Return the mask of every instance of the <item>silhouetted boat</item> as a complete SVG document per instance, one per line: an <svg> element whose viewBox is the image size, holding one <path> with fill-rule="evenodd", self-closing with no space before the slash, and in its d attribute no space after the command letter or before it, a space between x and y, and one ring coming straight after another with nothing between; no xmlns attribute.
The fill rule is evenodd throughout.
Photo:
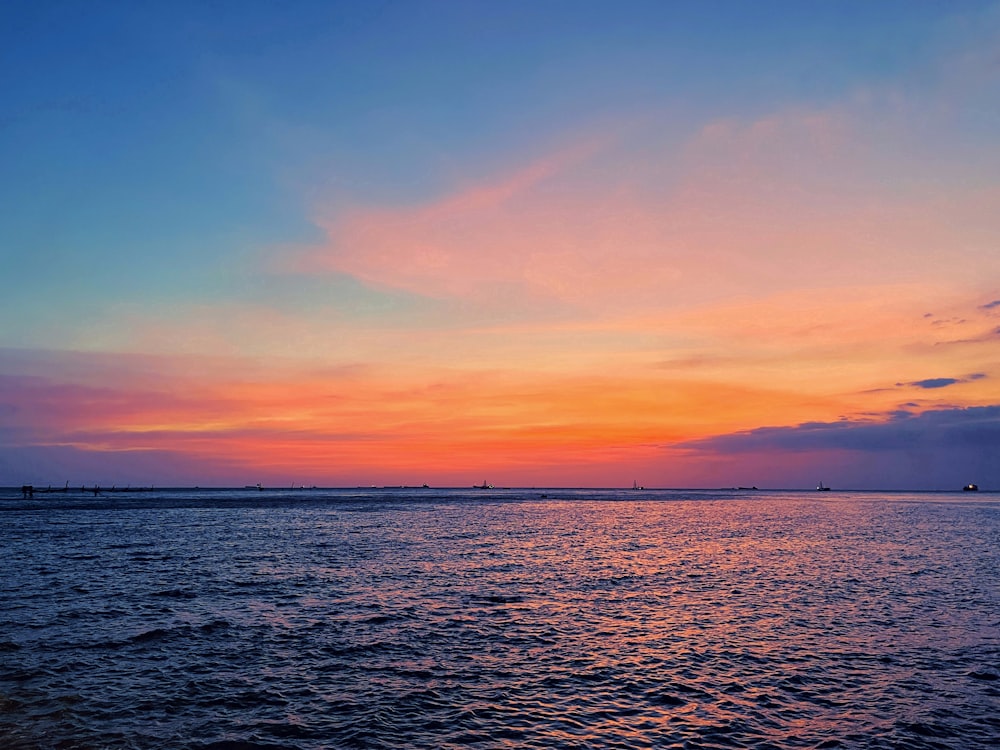
<svg viewBox="0 0 1000 750"><path fill-rule="evenodd" d="M824 485L822 481L821 481L817 487L817 491L830 491L830 487Z"/></svg>
<svg viewBox="0 0 1000 750"><path fill-rule="evenodd" d="M644 490L645 488L644 486L638 485L636 480L634 480L632 489L635 490Z"/></svg>
<svg viewBox="0 0 1000 750"><path fill-rule="evenodd" d="M968 484L963 487L963 491L978 491L978 485L971 483L969 484Z"/></svg>

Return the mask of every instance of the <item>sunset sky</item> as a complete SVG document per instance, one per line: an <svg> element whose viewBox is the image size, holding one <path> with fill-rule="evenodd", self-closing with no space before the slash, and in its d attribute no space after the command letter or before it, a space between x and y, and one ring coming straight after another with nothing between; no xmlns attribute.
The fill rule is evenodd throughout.
<svg viewBox="0 0 1000 750"><path fill-rule="evenodd" d="M0 484L313 485L401 484L530 486L789 487L956 489L969 482L1000 490L1000 4L993 2L560 2L13 2L0 12Z"/></svg>

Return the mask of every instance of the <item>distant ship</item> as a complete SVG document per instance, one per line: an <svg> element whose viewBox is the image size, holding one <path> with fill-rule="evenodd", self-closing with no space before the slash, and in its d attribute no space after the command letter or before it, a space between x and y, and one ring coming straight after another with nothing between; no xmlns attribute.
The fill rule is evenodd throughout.
<svg viewBox="0 0 1000 750"><path fill-rule="evenodd" d="M643 486L638 485L636 480L634 480L632 489L635 490L643 490L646 488Z"/></svg>
<svg viewBox="0 0 1000 750"><path fill-rule="evenodd" d="M494 489L494 485L490 484L488 484L485 479L482 485L474 485L473 488L476 489Z"/></svg>
<svg viewBox="0 0 1000 750"><path fill-rule="evenodd" d="M830 491L830 487L824 485L822 481L821 480L817 487L817 491Z"/></svg>
<svg viewBox="0 0 1000 750"><path fill-rule="evenodd" d="M978 485L971 483L969 484L968 484L963 487L963 491L978 491Z"/></svg>

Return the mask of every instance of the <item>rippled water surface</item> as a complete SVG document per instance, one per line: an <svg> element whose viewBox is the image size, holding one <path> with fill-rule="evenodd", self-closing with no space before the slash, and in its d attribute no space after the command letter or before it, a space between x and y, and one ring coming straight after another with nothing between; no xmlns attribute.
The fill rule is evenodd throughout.
<svg viewBox="0 0 1000 750"><path fill-rule="evenodd" d="M97 498L74 494L0 498L0 748L435 748L439 747L984 748L1000 747L1000 497L955 495L520 491L137 492Z"/></svg>

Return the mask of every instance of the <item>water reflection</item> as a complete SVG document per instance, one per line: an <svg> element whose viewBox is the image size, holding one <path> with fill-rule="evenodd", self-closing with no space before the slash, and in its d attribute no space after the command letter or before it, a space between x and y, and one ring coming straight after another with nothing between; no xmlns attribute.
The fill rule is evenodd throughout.
<svg viewBox="0 0 1000 750"><path fill-rule="evenodd" d="M204 747L226 742L305 749L338 746L391 747L711 746L816 747L828 743L870 747L986 747L1000 732L996 717L1000 639L997 632L998 513L991 503L944 504L892 498L826 501L760 494L751 499L635 500L504 498L392 504L310 504L20 511L4 511L4 547L21 563L2 579L0 697L4 710L0 738L6 747L39 747L43 737L66 746Z"/></svg>

